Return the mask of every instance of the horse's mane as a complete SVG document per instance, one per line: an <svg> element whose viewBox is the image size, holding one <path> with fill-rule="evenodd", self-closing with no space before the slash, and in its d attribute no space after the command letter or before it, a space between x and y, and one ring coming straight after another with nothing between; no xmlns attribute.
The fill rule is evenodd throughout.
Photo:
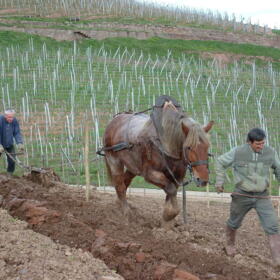
<svg viewBox="0 0 280 280"><path fill-rule="evenodd" d="M163 110L162 119L163 135L159 135L162 144L166 153L172 157L180 158L182 151L183 145L194 148L201 142L205 143L209 143L207 135L200 124L187 116L184 113L176 111L171 108L167 108ZM182 124L188 127L189 131L188 132L187 139L182 128Z"/></svg>
<svg viewBox="0 0 280 280"><path fill-rule="evenodd" d="M188 126L189 128L189 130L187 138L185 142L185 145L192 148L196 148L199 143L201 142L209 145L209 138L207 137L207 133L206 133L201 125L197 122L191 119L186 120L185 118L183 121L185 124L191 120L192 123Z"/></svg>

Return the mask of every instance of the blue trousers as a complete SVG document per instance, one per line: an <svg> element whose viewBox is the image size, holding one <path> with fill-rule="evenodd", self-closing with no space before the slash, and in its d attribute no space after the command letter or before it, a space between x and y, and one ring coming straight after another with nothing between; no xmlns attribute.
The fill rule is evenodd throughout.
<svg viewBox="0 0 280 280"><path fill-rule="evenodd" d="M14 172L15 168L15 162L7 155L6 154L7 158L7 162L8 164L7 168L7 172L12 173ZM12 146L11 146L7 148L4 149L13 156L13 158L17 157L15 155L15 148L13 144ZM1 157L1 153L0 155Z"/></svg>

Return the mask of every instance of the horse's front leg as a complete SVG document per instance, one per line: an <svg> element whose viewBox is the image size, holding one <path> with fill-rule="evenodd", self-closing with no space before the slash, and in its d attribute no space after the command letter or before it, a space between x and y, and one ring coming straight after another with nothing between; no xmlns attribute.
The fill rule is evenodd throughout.
<svg viewBox="0 0 280 280"><path fill-rule="evenodd" d="M166 198L164 210L163 215L163 220L167 222L171 221L172 220L179 214L180 210L178 206L177 197L177 188L175 184L171 183L170 183L166 186L165 186L164 190L166 194Z"/></svg>
<svg viewBox="0 0 280 280"><path fill-rule="evenodd" d="M165 203L163 214L163 225L166 227L170 227L173 223L173 219L179 214L180 210L178 206L177 199L177 188L175 184L169 181L167 177L161 172L153 170L149 170L145 175L145 179L149 182L160 187L164 190L166 194L166 198Z"/></svg>

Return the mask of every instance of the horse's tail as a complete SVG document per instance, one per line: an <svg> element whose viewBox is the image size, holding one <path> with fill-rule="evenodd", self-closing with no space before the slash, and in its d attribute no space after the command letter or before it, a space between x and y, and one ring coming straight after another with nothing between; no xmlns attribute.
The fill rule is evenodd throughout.
<svg viewBox="0 0 280 280"><path fill-rule="evenodd" d="M105 155L105 160L107 172L108 182L109 183L112 185L114 185L113 178L112 180L112 175L111 168L106 158L106 157Z"/></svg>

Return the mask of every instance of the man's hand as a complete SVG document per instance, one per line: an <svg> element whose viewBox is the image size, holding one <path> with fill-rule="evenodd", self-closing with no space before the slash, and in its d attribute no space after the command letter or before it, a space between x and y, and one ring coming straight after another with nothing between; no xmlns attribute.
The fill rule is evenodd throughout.
<svg viewBox="0 0 280 280"><path fill-rule="evenodd" d="M4 148L0 143L0 153L3 153L4 152Z"/></svg>
<svg viewBox="0 0 280 280"><path fill-rule="evenodd" d="M24 152L24 145L21 143L20 142L17 146L19 152Z"/></svg>
<svg viewBox="0 0 280 280"><path fill-rule="evenodd" d="M223 193L224 192L224 188L223 185L217 185L215 186L217 193Z"/></svg>

